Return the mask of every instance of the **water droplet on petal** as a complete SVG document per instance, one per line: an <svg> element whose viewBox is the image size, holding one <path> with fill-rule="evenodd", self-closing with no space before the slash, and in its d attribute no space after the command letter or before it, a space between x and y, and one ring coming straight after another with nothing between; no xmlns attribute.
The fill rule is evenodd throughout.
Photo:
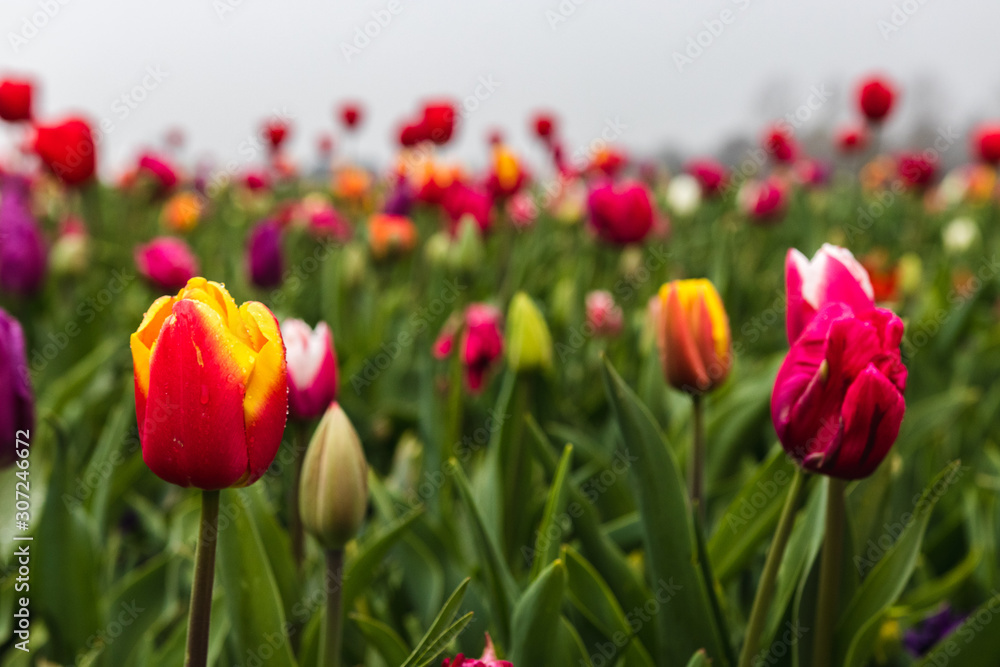
<svg viewBox="0 0 1000 667"><path fill-rule="evenodd" d="M201 389L201 393L200 400L203 405L207 405L209 401L209 393L207 385L202 385Z"/></svg>

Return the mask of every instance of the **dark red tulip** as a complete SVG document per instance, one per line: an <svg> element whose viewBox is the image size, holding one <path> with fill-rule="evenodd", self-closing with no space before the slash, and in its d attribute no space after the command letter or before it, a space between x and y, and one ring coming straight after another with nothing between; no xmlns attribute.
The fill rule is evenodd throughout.
<svg viewBox="0 0 1000 667"><path fill-rule="evenodd" d="M855 153L863 150L867 147L869 140L868 132L863 125L852 125L841 128L837 133L835 141L839 151L845 154Z"/></svg>
<svg viewBox="0 0 1000 667"><path fill-rule="evenodd" d="M407 148L415 146L428 138L426 129L423 123L407 123L400 129L399 140L400 145Z"/></svg>
<svg viewBox="0 0 1000 667"><path fill-rule="evenodd" d="M425 132L425 138L440 146L449 142L454 132L457 116L455 108L450 102L433 102L425 105L421 122Z"/></svg>
<svg viewBox="0 0 1000 667"><path fill-rule="evenodd" d="M552 114L545 112L540 112L534 116L532 123L535 135L547 143L553 139L556 131L556 122Z"/></svg>
<svg viewBox="0 0 1000 667"><path fill-rule="evenodd" d="M880 123L888 116L892 109L896 94L894 87L888 80L875 76L862 81L858 93L858 104L863 115L872 123Z"/></svg>
<svg viewBox="0 0 1000 667"><path fill-rule="evenodd" d="M64 184L72 186L83 184L93 178L96 170L96 154L95 145L91 129L87 122L79 118L74 117L56 125L37 126L33 148L48 169L54 173Z"/></svg>
<svg viewBox="0 0 1000 667"><path fill-rule="evenodd" d="M361 106L355 103L346 103L341 107L340 114L341 121L348 131L353 131L359 126L363 119L363 114Z"/></svg>
<svg viewBox="0 0 1000 667"><path fill-rule="evenodd" d="M1000 160L1000 123L985 123L976 128L972 135L973 151L978 158L984 162L991 164L997 164Z"/></svg>
<svg viewBox="0 0 1000 667"><path fill-rule="evenodd" d="M33 82L26 80L8 78L0 82L0 119L10 122L31 121L32 115Z"/></svg>
<svg viewBox="0 0 1000 667"><path fill-rule="evenodd" d="M728 182L728 170L724 165L712 159L699 159L688 164L686 171L698 181L704 195L709 196L717 195L724 190Z"/></svg>
<svg viewBox="0 0 1000 667"><path fill-rule="evenodd" d="M648 190L642 184L631 182L616 185L608 183L593 188L588 197L588 207L590 214L590 223L600 237L609 242L621 245L643 241L653 227L653 210Z"/></svg>
<svg viewBox="0 0 1000 667"><path fill-rule="evenodd" d="M763 147L776 162L784 164L789 164L793 162L797 156L798 152L797 144L793 136L791 129L782 124L778 124L771 127L766 133L763 140Z"/></svg>
<svg viewBox="0 0 1000 667"><path fill-rule="evenodd" d="M898 176L906 186L912 189L924 189L932 183L936 174L936 165L922 153L908 153L900 156L897 165Z"/></svg>
<svg viewBox="0 0 1000 667"><path fill-rule="evenodd" d="M272 150L277 151L289 136L289 127L287 123L280 119L273 119L265 123L262 132L264 137L268 142Z"/></svg>

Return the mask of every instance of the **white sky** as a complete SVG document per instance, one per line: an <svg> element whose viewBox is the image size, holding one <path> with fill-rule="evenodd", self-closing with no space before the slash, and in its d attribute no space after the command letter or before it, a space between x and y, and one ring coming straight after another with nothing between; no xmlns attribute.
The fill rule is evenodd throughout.
<svg viewBox="0 0 1000 667"><path fill-rule="evenodd" d="M958 126L982 117L1000 117L1000 62L996 49L1000 4L991 0L785 0L356 0L349 2L303 0L2 0L0 11L0 73L34 74L42 85L39 114L44 120L77 110L112 129L102 144L102 168L119 167L144 145L158 144L167 128L176 125L186 129L189 157L210 153L220 160L247 160L240 147L272 110L288 110L296 125L290 147L297 156L312 156L317 134L334 128L333 109L341 99L362 99L369 113L357 150L371 160L385 161L392 153L399 118L413 113L424 96L473 96L480 79L499 84L468 116L451 154L481 162L486 131L502 126L513 144L537 160L540 154L528 137L526 118L536 107L552 108L561 116L569 152L599 136L608 123L621 125L618 141L631 151L650 154L670 146L686 152L710 152L736 133L757 133L764 122L805 102L814 84L835 93L807 123L820 127L848 117L853 100L846 98L860 74L885 71L911 92L888 129L902 134L926 105ZM725 10L730 13L701 55L679 72L673 57ZM365 47L348 58L343 51L375 11L392 18ZM115 102L143 83L148 67L166 74L134 109ZM896 32L882 33L878 21L891 22L894 9L907 20ZM934 84L936 94L917 94L921 82Z"/></svg>

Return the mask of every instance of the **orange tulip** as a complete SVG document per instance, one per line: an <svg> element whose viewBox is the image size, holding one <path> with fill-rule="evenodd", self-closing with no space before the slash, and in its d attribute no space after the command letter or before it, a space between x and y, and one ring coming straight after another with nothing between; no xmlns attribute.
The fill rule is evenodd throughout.
<svg viewBox="0 0 1000 667"><path fill-rule="evenodd" d="M706 279L690 279L670 282L662 286L659 293L660 305L656 330L662 365L667 381L674 387L693 394L710 391L727 377L732 365L731 336L728 318L722 302L712 283Z"/></svg>

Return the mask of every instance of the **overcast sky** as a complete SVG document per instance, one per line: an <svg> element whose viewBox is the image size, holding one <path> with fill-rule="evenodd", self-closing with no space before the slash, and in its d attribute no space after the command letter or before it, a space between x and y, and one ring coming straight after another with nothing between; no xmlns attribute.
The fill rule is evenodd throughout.
<svg viewBox="0 0 1000 667"><path fill-rule="evenodd" d="M921 112L933 113L959 125L984 117L1000 117L1000 58L996 58L1000 3L984 0L786 0L356 0L348 2L309 0L1 0L0 72L35 75L42 88L38 114L43 120L81 111L106 129L100 158L103 170L119 167L142 147L157 144L169 126L182 126L188 139L187 157L210 154L221 160L253 160L240 148L265 117L276 112L290 115L295 126L290 148L299 156L312 156L317 134L334 129L333 110L342 99L361 99L369 112L357 149L371 160L386 160L394 150L397 122L430 95L466 100L467 114L452 154L477 163L482 160L485 133L501 126L512 143L537 160L539 155L528 137L526 117L540 106L558 112L570 153L605 133L633 152L651 154L671 146L687 153L713 151L736 133L757 133L770 116L792 113L818 91L825 99L803 124L810 131L851 117L853 83L866 72L883 71L898 81L905 95L888 131L903 134Z"/></svg>

